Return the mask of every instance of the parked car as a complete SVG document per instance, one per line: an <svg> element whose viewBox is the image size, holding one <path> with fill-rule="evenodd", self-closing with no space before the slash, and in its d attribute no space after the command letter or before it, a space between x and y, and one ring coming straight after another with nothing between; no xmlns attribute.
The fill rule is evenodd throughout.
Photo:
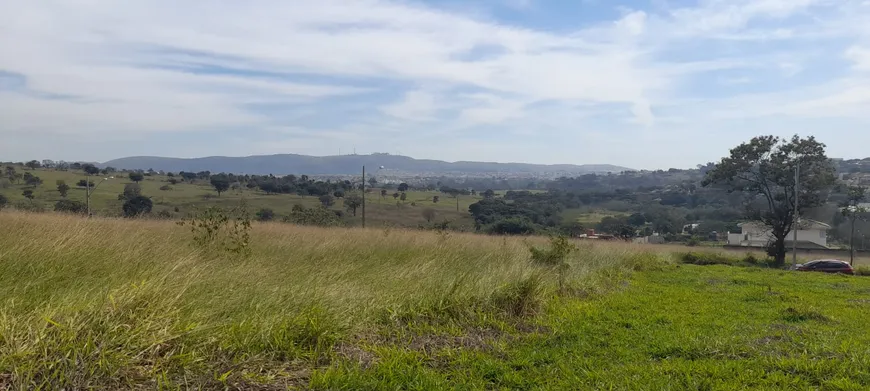
<svg viewBox="0 0 870 391"><path fill-rule="evenodd" d="M796 270L801 271L809 271L831 273L840 273L852 275L855 272L850 264L844 261L831 259L827 259L823 260L815 260L802 264L797 264Z"/></svg>

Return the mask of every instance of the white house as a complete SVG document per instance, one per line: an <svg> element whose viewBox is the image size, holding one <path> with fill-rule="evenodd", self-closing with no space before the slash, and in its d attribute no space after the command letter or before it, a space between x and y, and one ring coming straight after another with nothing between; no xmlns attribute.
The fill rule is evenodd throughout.
<svg viewBox="0 0 870 391"><path fill-rule="evenodd" d="M766 247L772 238L770 229L760 222L747 222L737 225L741 227L741 233L728 233L728 246L756 247ZM799 224L797 232L797 247L802 249L823 248L827 248L827 230L831 228L828 224L822 223L814 220L804 219ZM786 240L787 247L791 248L792 244L793 233L789 233Z"/></svg>

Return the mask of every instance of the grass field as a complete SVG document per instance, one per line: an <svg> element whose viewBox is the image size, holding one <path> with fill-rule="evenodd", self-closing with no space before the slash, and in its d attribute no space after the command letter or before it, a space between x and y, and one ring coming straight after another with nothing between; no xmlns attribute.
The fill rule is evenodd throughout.
<svg viewBox="0 0 870 391"><path fill-rule="evenodd" d="M612 217L626 214L612 211L589 208L585 208L569 209L565 210L562 214L562 218L566 221L575 221L589 227L593 227L605 217Z"/></svg>
<svg viewBox="0 0 870 391"><path fill-rule="evenodd" d="M152 214L164 211L175 217L181 217L196 207L212 206L233 207L244 199L252 213L262 208L269 208L281 216L289 214L293 206L298 204L307 207L320 205L317 197L285 194L267 194L257 190L226 191L219 197L207 181L197 181L193 183L180 182L174 185L167 183L168 177L156 175L146 177L140 184L143 195L151 197L155 205ZM461 196L453 198L439 192L409 191L405 202L398 201L391 196L396 191L390 190L386 198L380 197L380 189L376 188L366 196L367 206L367 222L374 226L395 226L416 227L427 222L423 215L423 209L431 208L436 211L435 219L440 222L448 219L453 227L473 228L473 222L468 212L469 205L480 200L478 196ZM44 184L33 189L35 196L34 202L50 210L56 202L62 198L56 189L56 180L64 180L71 188L67 198L84 202L86 197L84 187L76 187L76 183L86 177L79 171L63 171L39 169L31 170L16 165L18 173L30 172L42 179ZM119 173L116 177L100 184L91 195L92 210L95 214L105 216L120 216L123 202L116 197L122 193L125 185L131 182L125 173ZM12 202L27 202L21 191L32 188L22 184L12 184L5 188L0 187L0 192ZM344 221L352 226L361 224L361 215L359 210L356 217L347 212ZM336 200L333 210L344 210L341 200ZM171 190L159 190L163 185L170 185ZM440 197L439 203L432 203L435 195ZM95 176L94 183L99 182L103 178Z"/></svg>
<svg viewBox="0 0 870 391"><path fill-rule="evenodd" d="M555 273L530 262L528 244L545 245L544 240L383 229L322 229L279 224L256 224L252 230L251 255L243 258L191 246L190 232L170 222L82 218L0 211L0 389L373 389L627 389L657 390L810 389L857 390L870 388L870 333L865 324L870 302L870 278L807 274L757 268L681 265L664 248L618 243L578 243L581 249L570 257L566 288L558 296Z"/></svg>

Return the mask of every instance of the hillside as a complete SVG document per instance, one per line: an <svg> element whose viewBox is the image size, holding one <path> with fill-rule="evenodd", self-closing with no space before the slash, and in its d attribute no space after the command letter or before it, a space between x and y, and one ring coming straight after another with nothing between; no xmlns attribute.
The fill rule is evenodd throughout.
<svg viewBox="0 0 870 391"><path fill-rule="evenodd" d="M0 211L0 298L0 390L135 390L160 389L243 390L594 390L866 390L870 385L866 310L870 297L870 278L789 272L754 267L678 265L681 257L657 247L610 243L576 243L582 250L567 255L563 290L551 268L530 261L529 244L549 249L543 240L400 230L326 229L256 222L250 231L250 252L246 256L196 244L189 229L168 221L107 219Z"/></svg>
<svg viewBox="0 0 870 391"><path fill-rule="evenodd" d="M217 156L197 158L175 158L148 156L128 157L107 161L101 165L130 170L141 169L151 169L175 172L180 171L201 171L255 174L277 174L338 175L357 174L363 165L373 168L384 166L392 170L409 173L428 173L433 174L456 173L530 173L562 172L569 174L620 172L632 169L606 164L574 165L563 164L557 165L548 165L517 163L473 162L468 161L448 162L435 160L415 159L410 157L384 154L327 156L323 157L289 154L236 157Z"/></svg>

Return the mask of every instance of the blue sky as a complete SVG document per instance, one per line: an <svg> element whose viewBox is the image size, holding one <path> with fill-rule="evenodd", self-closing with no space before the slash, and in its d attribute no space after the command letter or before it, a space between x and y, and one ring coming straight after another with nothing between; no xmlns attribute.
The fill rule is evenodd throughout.
<svg viewBox="0 0 870 391"><path fill-rule="evenodd" d="M550 163L611 163L637 168L689 167L720 158L733 146L759 134L814 135L828 145L829 156L870 157L870 0L274 0L230 1L196 0L0 0L0 160L54 159L103 161L128 155L196 156L295 153L318 155L387 152L422 158Z"/></svg>

